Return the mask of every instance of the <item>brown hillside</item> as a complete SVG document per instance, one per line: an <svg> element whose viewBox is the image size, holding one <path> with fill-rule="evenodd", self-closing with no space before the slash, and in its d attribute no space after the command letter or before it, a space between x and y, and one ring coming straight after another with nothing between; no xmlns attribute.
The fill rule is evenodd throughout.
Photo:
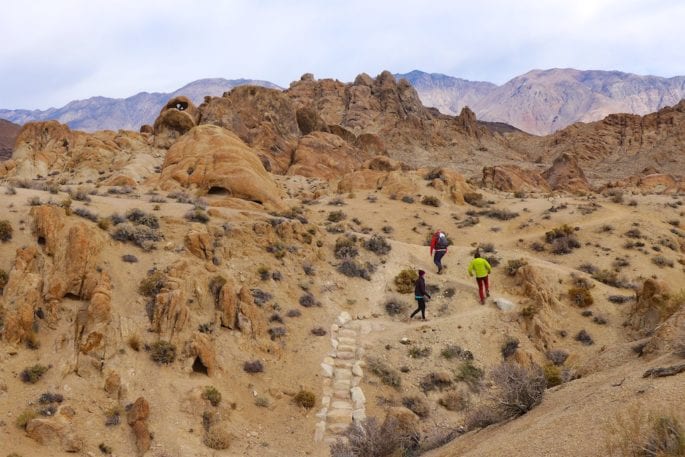
<svg viewBox="0 0 685 457"><path fill-rule="evenodd" d="M0 118L0 160L6 160L11 157L13 146L20 129L20 126Z"/></svg>

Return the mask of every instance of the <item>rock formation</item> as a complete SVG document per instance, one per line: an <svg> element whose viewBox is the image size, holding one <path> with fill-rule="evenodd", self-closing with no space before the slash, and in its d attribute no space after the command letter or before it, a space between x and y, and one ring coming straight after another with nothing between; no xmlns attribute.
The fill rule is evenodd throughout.
<svg viewBox="0 0 685 457"><path fill-rule="evenodd" d="M583 171L580 167L577 158L573 155L564 153L555 159L551 167L542 174L542 177L548 182L550 187L554 190L560 190L575 193L589 193L591 189Z"/></svg>
<svg viewBox="0 0 685 457"><path fill-rule="evenodd" d="M197 107L185 96L178 96L169 100L163 108L154 123L153 129L154 135L154 142L157 147L168 148L181 136L186 133L198 124L199 114Z"/></svg>
<svg viewBox="0 0 685 457"><path fill-rule="evenodd" d="M515 165L500 165L492 167L483 167L482 183L484 187L507 192L550 192L551 188L548 182L544 179L540 173L532 170L527 170Z"/></svg>

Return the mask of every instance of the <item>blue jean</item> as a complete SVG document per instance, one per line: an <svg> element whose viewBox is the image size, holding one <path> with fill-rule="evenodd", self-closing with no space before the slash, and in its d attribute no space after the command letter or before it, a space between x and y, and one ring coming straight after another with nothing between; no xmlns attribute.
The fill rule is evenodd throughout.
<svg viewBox="0 0 685 457"><path fill-rule="evenodd" d="M441 261L446 252L447 251L443 250L441 251L435 251L434 254L434 262L436 266L437 266L440 271L443 267Z"/></svg>

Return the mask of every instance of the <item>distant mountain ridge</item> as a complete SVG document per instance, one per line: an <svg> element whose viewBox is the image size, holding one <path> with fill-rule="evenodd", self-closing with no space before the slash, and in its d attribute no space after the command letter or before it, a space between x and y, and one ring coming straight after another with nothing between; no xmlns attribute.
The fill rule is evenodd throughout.
<svg viewBox="0 0 685 457"><path fill-rule="evenodd" d="M419 71L395 75L400 78L406 78L417 90L424 104L435 107L445 114L458 114L463 106L468 105L480 120L504 122L530 133L541 135L548 134L579 121L586 122L597 121L612 113L626 113L644 115L675 104L685 97L685 76L666 78L654 76L644 76L615 71L560 69L534 70L512 79L501 86L477 81L470 81L439 74L430 74Z"/></svg>
<svg viewBox="0 0 685 457"><path fill-rule="evenodd" d="M221 78L211 78L194 81L171 93L154 93L142 92L130 97L121 99L102 97L93 97L83 100L73 101L60 108L52 108L45 110L8 110L0 109L0 118L19 124L23 124L30 121L55 120L68 125L72 129L89 131L126 129L136 131L144 124L152 124L163 106L169 99L178 95L184 95L190 98L195 104L200 104L206 95L219 96L237 86L250 84L273 88L281 88L268 81L245 79L228 80Z"/></svg>

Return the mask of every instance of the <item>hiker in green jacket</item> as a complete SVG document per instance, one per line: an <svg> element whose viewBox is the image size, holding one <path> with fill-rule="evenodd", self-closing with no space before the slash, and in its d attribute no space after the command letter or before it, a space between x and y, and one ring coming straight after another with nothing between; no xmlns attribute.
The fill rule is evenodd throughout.
<svg viewBox="0 0 685 457"><path fill-rule="evenodd" d="M478 286L481 305L485 303L485 296L490 297L488 276L491 271L491 266L485 258L481 258L479 251L475 251L474 258L470 263L468 267L468 272L471 277L475 274Z"/></svg>

